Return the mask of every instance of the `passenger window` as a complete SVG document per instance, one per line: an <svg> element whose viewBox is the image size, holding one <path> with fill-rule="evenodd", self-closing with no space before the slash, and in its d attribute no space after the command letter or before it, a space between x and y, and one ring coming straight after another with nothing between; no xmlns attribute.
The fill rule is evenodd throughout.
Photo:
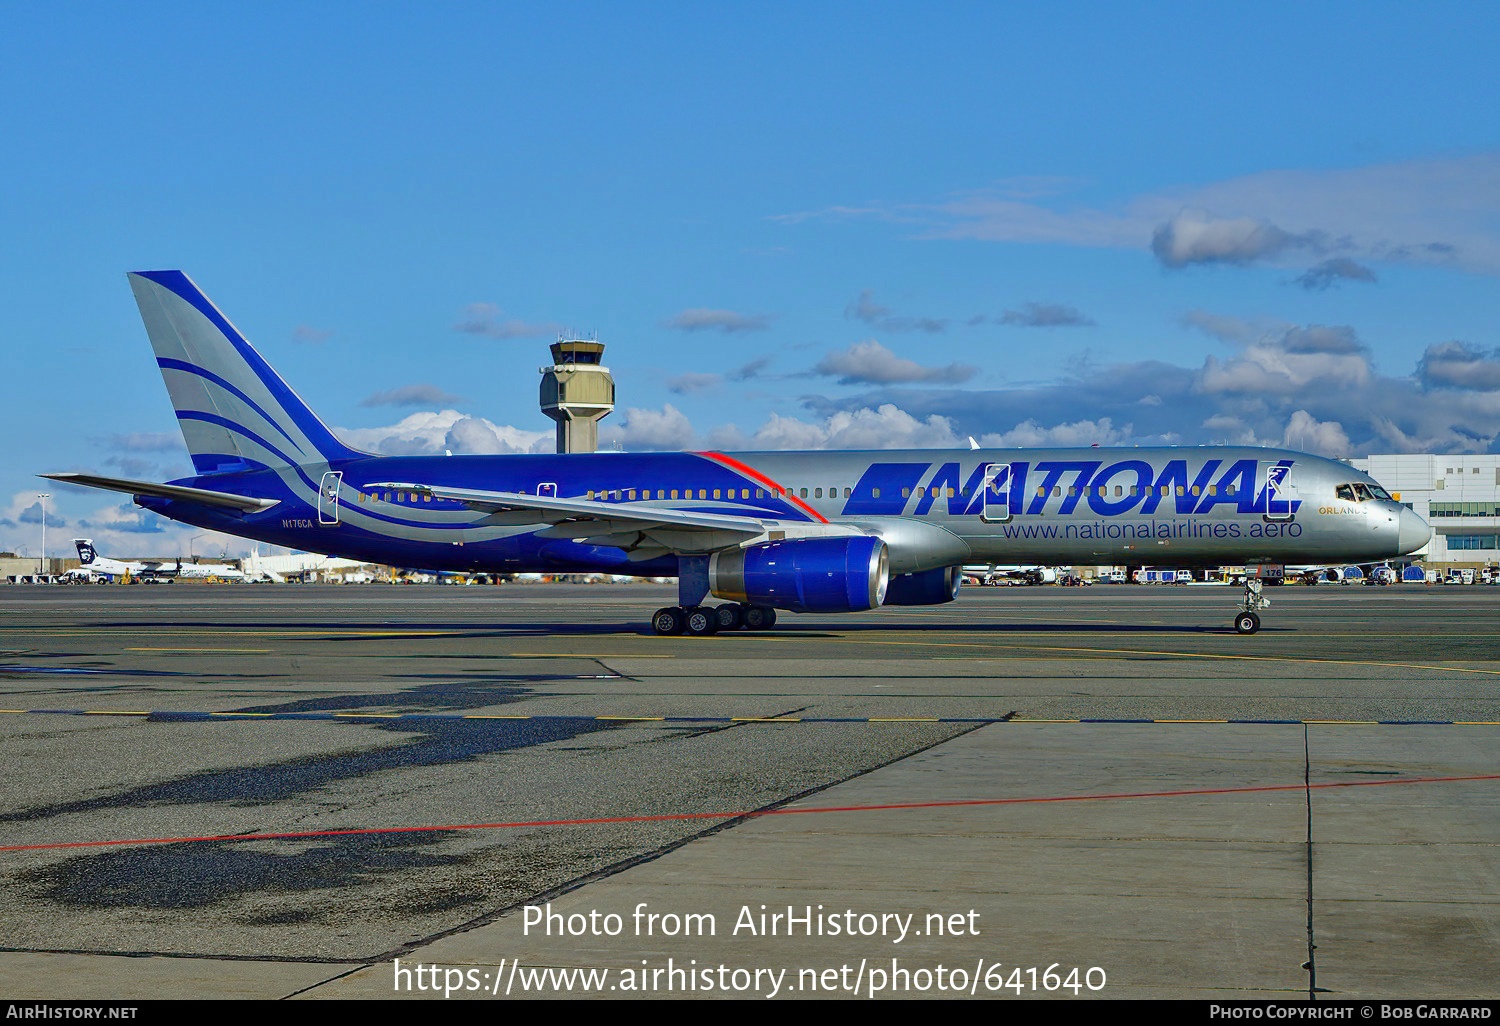
<svg viewBox="0 0 1500 1026"><path fill-rule="evenodd" d="M1037 497L1045 497L1045 489L1042 487L1038 487L1037 492Z"/></svg>
<svg viewBox="0 0 1500 1026"><path fill-rule="evenodd" d="M763 489L757 488L755 491L755 495L756 499L764 499Z"/></svg>
<svg viewBox="0 0 1500 1026"><path fill-rule="evenodd" d="M815 498L822 498L823 494L823 491L821 487L814 489L815 494L814 495Z"/></svg>
<svg viewBox="0 0 1500 1026"><path fill-rule="evenodd" d="M1055 486L1052 493L1055 498L1061 495L1061 490L1060 486Z"/></svg>
<svg viewBox="0 0 1500 1026"><path fill-rule="evenodd" d="M843 497L847 498L851 497L851 490L848 486L843 489Z"/></svg>
<svg viewBox="0 0 1500 1026"><path fill-rule="evenodd" d="M880 488L872 488L872 498L880 498Z"/></svg>
<svg viewBox="0 0 1500 1026"><path fill-rule="evenodd" d="M1129 494L1133 497L1137 496L1139 491L1139 486L1134 485L1130 487L1130 492Z"/></svg>
<svg viewBox="0 0 1500 1026"><path fill-rule="evenodd" d="M1236 494L1235 485L1227 485L1225 494L1228 496L1233 496Z"/></svg>
<svg viewBox="0 0 1500 1026"><path fill-rule="evenodd" d="M671 495L671 499L675 500L679 498L679 494L678 490L672 490Z"/></svg>
<svg viewBox="0 0 1500 1026"><path fill-rule="evenodd" d="M1193 496L1198 496L1200 493L1200 486L1194 485L1191 490Z"/></svg>
<svg viewBox="0 0 1500 1026"><path fill-rule="evenodd" d="M1078 493L1078 489L1075 487L1070 487L1068 493L1070 497L1076 496Z"/></svg>
<svg viewBox="0 0 1500 1026"><path fill-rule="evenodd" d="M910 497L911 493L911 488L904 488L902 491L902 497L906 498Z"/></svg>
<svg viewBox="0 0 1500 1026"><path fill-rule="evenodd" d="M715 489L713 492L713 498L717 500L721 498L721 489Z"/></svg>
<svg viewBox="0 0 1500 1026"><path fill-rule="evenodd" d="M1114 489L1114 493L1115 497L1120 497L1123 493L1123 486L1116 485Z"/></svg>
<svg viewBox="0 0 1500 1026"><path fill-rule="evenodd" d="M955 489L951 486L946 489L946 498L955 498Z"/></svg>
<svg viewBox="0 0 1500 1026"><path fill-rule="evenodd" d="M1186 490L1184 486L1176 486L1176 496L1182 496L1186 494Z"/></svg>
<svg viewBox="0 0 1500 1026"><path fill-rule="evenodd" d="M800 491L800 497L804 498L808 497L808 489L804 486Z"/></svg>

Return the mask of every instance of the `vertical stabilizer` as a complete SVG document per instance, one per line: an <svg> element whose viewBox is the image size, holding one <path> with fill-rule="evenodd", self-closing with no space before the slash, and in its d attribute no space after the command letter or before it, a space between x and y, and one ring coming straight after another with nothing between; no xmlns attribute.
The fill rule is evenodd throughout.
<svg viewBox="0 0 1500 1026"><path fill-rule="evenodd" d="M323 462L360 455L339 441L184 273L174 270L132 273L128 276L194 464L198 474Z"/></svg>

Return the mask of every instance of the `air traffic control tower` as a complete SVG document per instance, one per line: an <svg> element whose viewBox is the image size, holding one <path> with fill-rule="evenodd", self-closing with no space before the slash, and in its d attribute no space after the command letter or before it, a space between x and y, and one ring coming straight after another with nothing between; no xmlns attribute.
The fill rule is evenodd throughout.
<svg viewBox="0 0 1500 1026"><path fill-rule="evenodd" d="M601 362L604 345L596 341L576 340L561 340L551 346L553 365L540 368L542 374L540 397L542 411L556 422L556 452L561 453L588 453L596 451L598 442L598 423L612 411L614 403L614 382L609 370Z"/></svg>

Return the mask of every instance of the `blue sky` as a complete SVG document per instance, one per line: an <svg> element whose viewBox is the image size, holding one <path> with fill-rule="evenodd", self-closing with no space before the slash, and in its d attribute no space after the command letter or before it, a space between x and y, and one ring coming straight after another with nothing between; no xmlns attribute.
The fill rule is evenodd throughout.
<svg viewBox="0 0 1500 1026"><path fill-rule="evenodd" d="M103 496L38 481L35 472L73 469L161 479L188 472L176 427L123 275L127 270L182 267L331 425L378 451L513 451L550 445L550 425L537 411L537 367L560 329L598 334L617 379L618 408L601 433L621 448L788 448L1038 444L1260 442L1347 456L1404 451L1496 451L1500 429L1500 71L1500 9L1491 4L686 4L138 4L8 5L0 50L0 298L8 383L0 480L0 549L38 552L37 491L49 491L49 549L83 533L126 555L187 552L191 533Z"/></svg>

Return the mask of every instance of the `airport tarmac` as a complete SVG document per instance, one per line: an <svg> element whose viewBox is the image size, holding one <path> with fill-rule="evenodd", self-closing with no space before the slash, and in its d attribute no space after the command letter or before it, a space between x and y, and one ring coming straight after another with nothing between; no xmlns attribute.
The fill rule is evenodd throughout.
<svg viewBox="0 0 1500 1026"><path fill-rule="evenodd" d="M11 587L0 589L0 723L9 769L0 783L0 989L14 999L202 997L484 999L526 996L934 996L1176 998L1500 997L1500 588L1279 587L1258 635L1232 633L1237 591L1226 587L965 588L955 604L832 616L784 616L774 630L703 638L652 636L646 619L675 589L645 585L463 587L295 586Z"/></svg>

